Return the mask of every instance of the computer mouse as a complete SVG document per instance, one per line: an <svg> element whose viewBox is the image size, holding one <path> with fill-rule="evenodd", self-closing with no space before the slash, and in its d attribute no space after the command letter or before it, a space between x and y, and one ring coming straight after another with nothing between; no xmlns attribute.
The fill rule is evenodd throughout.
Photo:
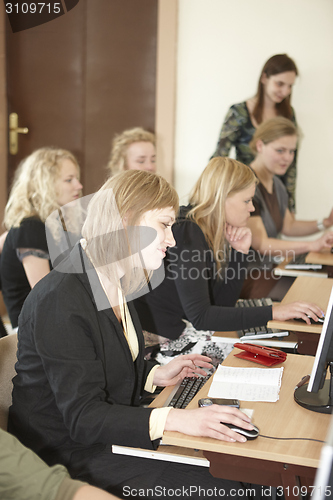
<svg viewBox="0 0 333 500"><path fill-rule="evenodd" d="M259 435L259 429L254 424L254 429L252 430L248 430L231 423L224 423L222 424L228 427L232 430L244 436L249 440L256 439Z"/></svg>
<svg viewBox="0 0 333 500"><path fill-rule="evenodd" d="M315 323L313 324L320 323L324 323L325 320L325 316L318 318L318 322L317 323L314 319L313 321L313 318L308 315L309 320L310 318L311 323Z"/></svg>
<svg viewBox="0 0 333 500"><path fill-rule="evenodd" d="M310 320L311 324L323 324L325 320L325 316L317 319L319 320L317 321L315 321L311 316L307 315L307 316ZM301 318L294 318L294 320L299 321L306 322Z"/></svg>

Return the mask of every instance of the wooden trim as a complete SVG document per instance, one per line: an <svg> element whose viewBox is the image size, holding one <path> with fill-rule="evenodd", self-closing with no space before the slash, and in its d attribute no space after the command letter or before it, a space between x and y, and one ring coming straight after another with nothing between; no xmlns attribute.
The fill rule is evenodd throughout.
<svg viewBox="0 0 333 500"><path fill-rule="evenodd" d="M177 49L178 7L178 0L158 0L158 18L157 41L157 64L156 87L156 103L155 130L157 138L157 164L158 172L166 178L169 182L173 182L174 176L175 124L176 100L176 71Z"/></svg>
<svg viewBox="0 0 333 500"><path fill-rule="evenodd" d="M7 100L6 97L6 55L5 32L5 14L4 5L2 2L0 9L0 218L1 222L0 227L0 234L2 233L3 229L2 223L4 210L7 200L7 148L8 126Z"/></svg>

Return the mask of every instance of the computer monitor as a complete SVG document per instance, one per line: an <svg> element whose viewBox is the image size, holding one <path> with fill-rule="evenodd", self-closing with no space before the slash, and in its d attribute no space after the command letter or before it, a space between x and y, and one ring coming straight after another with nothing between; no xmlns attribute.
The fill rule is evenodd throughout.
<svg viewBox="0 0 333 500"><path fill-rule="evenodd" d="M309 383L297 388L294 393L294 398L297 403L310 410L322 413L332 413L333 407L333 288L332 286L328 307L326 313L324 322L318 345ZM326 379L328 366L330 369L330 378Z"/></svg>

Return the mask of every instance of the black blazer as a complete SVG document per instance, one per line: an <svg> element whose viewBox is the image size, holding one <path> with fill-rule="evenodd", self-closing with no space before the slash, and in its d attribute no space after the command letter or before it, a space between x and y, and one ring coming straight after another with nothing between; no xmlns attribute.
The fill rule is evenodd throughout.
<svg viewBox="0 0 333 500"><path fill-rule="evenodd" d="M67 272L59 272L55 269L37 284L28 296L19 319L17 375L14 379L13 402L9 414L9 429L27 446L35 451L50 464L58 462L66 464L74 451L90 452L101 449L108 443L147 448L154 448L157 443L151 441L149 435L149 417L152 409L138 407L147 376L154 364L143 359L144 342L141 327L133 305L128 303L134 326L137 332L140 352L134 363L122 329L111 308L98 311L87 274L79 270L83 252L79 244L73 250L68 259ZM91 271L101 298L105 295L98 281L96 271Z"/></svg>

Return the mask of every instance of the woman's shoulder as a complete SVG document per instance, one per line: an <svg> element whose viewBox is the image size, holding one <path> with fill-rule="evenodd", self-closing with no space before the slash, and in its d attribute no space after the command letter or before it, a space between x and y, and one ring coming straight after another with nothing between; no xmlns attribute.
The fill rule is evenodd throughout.
<svg viewBox="0 0 333 500"><path fill-rule="evenodd" d="M10 228L10 231L18 231L18 230L27 228L32 227L38 227L45 228L45 225L43 221L37 216L30 216L22 219L18 226L14 226Z"/></svg>
<svg viewBox="0 0 333 500"><path fill-rule="evenodd" d="M249 115L248 104L247 106L247 101L242 101L244 102L236 103L230 106L229 111L229 112L233 112L235 114L242 116L247 116Z"/></svg>
<svg viewBox="0 0 333 500"><path fill-rule="evenodd" d="M231 105L227 113L225 120L225 124L244 126L254 128L251 122L251 118L249 109L247 101L242 102Z"/></svg>
<svg viewBox="0 0 333 500"><path fill-rule="evenodd" d="M37 216L32 216L26 217L21 221L20 225L31 225L36 226L45 227L45 223L36 215Z"/></svg>
<svg viewBox="0 0 333 500"><path fill-rule="evenodd" d="M286 187L282 181L278 176L274 175L273 179L274 187L275 191L277 192L286 193L287 195L287 191Z"/></svg>
<svg viewBox="0 0 333 500"><path fill-rule="evenodd" d="M206 243L205 239L204 234L198 224L192 219L188 215L192 207L189 205L180 207L180 211L173 228L173 232L175 237L177 246L182 245L186 245L191 244L196 246L197 245L201 246Z"/></svg>
<svg viewBox="0 0 333 500"><path fill-rule="evenodd" d="M274 175L273 180L274 186L274 190L279 201L279 204L283 206L287 206L289 197L286 187L280 178Z"/></svg>
<svg viewBox="0 0 333 500"><path fill-rule="evenodd" d="M6 240L11 241L15 245L23 247L29 247L29 245L35 245L39 243L43 245L43 249L46 244L46 240L45 225L38 217L29 217L23 219L18 227L12 227L9 231Z"/></svg>
<svg viewBox="0 0 333 500"><path fill-rule="evenodd" d="M188 230L192 230L196 231L198 227L199 231L200 229L197 223L189 216L189 212L190 212L192 208L191 204L186 206L181 206L179 210L179 214L177 216L175 224L175 229L178 228L182 228Z"/></svg>

